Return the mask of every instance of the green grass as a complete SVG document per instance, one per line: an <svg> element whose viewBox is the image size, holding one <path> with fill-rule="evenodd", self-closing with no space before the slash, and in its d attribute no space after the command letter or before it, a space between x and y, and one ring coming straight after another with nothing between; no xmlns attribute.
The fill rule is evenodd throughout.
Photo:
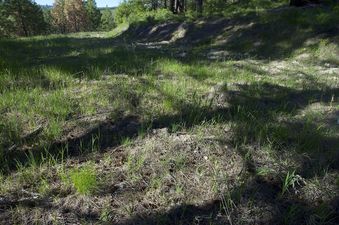
<svg viewBox="0 0 339 225"><path fill-rule="evenodd" d="M97 175L94 168L90 166L86 166L79 169L73 169L75 170L69 172L69 176L72 183L74 187L79 194L82 194L87 195L92 193L97 187Z"/></svg>
<svg viewBox="0 0 339 225"><path fill-rule="evenodd" d="M45 217L46 221L68 221L75 212L80 223L91 219L96 222L137 222L140 215L148 224L174 220L182 224L191 224L198 220L205 225L214 222L239 224L271 222L277 224L335 224L336 217L333 205L338 192L337 148L339 135L337 121L339 107L338 100L338 34L334 32L336 14L320 7L307 9L286 9L270 12L258 10L255 14L240 12L228 17L235 25L229 29L229 22L215 22L226 29L207 31L214 26L208 19L205 25L190 23L191 31L183 40L157 47L135 43L143 41L133 38L133 25L125 34L121 26L111 33L83 33L0 40L0 148L1 174L0 195L7 199L18 200L21 204L4 209L9 216L3 219L9 223L19 223ZM31 207L19 201L32 196L36 196L34 219L30 212ZM54 207L38 207L47 203Z"/></svg>

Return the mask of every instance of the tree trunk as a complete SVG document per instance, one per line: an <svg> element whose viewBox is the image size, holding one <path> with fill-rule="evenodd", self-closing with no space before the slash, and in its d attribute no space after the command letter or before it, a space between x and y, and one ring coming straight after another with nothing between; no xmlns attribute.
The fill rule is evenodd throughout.
<svg viewBox="0 0 339 225"><path fill-rule="evenodd" d="M22 15L20 15L21 22L22 26L22 28L26 37L28 36L28 31L25 23L23 17L22 19Z"/></svg>
<svg viewBox="0 0 339 225"><path fill-rule="evenodd" d="M203 11L203 0L196 0L196 9L199 16L201 16Z"/></svg>
<svg viewBox="0 0 339 225"><path fill-rule="evenodd" d="M158 8L158 0L152 0L152 9L155 10Z"/></svg>
<svg viewBox="0 0 339 225"><path fill-rule="evenodd" d="M175 1L177 0L170 0L170 10L173 11L171 12L175 14L176 13L175 10Z"/></svg>
<svg viewBox="0 0 339 225"><path fill-rule="evenodd" d="M179 13L184 12L185 8L185 0L170 0L170 10L175 14Z"/></svg>
<svg viewBox="0 0 339 225"><path fill-rule="evenodd" d="M18 17L19 15L21 25L24 32L24 34L27 38L28 34L28 31L26 26L25 21L23 17L22 9L20 4L18 2L17 8L18 6Z"/></svg>

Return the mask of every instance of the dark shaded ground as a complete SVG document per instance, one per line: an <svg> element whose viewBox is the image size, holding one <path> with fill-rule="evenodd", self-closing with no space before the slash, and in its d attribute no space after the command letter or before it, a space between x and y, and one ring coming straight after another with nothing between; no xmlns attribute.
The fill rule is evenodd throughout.
<svg viewBox="0 0 339 225"><path fill-rule="evenodd" d="M222 50L227 51L229 55L227 57L231 58L272 59L282 59L287 58L293 54L295 50L301 47L310 37L337 37L339 34L339 28L336 24L338 17L335 12L331 12L331 9L324 6L303 9L289 8L278 11L269 11L257 15L253 13L247 16L234 19L216 19L197 21L193 23L185 22L174 22L166 24L152 25L146 24L136 25L132 26L126 33L127 37L135 38L138 42L156 42L169 41L180 33L184 33L183 37L175 38L172 44L181 46L184 50L188 46L200 45L202 44L206 46L206 50L210 49L212 42L214 50Z"/></svg>
<svg viewBox="0 0 339 225"><path fill-rule="evenodd" d="M240 187L234 188L233 197L237 194L238 201L230 203L235 205L227 206L227 199L220 199L209 202L203 205L181 205L173 208L165 213L156 213L145 215L142 214L130 219L117 223L118 224L202 224L267 224L306 224L310 223L321 224L337 224L339 221L338 213L339 205L339 199L335 199L331 202L325 203L320 206L310 205L302 201L290 199L283 199L279 197L279 188L273 184L268 183L264 181L256 179L246 184L245 188ZM254 207L258 207L262 209L251 214L247 215L246 206L254 203ZM244 221L244 217L250 217L250 220ZM240 195L237 188L242 188ZM330 206L333 208L326 208L325 204Z"/></svg>
<svg viewBox="0 0 339 225"><path fill-rule="evenodd" d="M221 50L227 52L226 58L257 59L271 60L288 58L308 40L315 37L330 38L338 43L339 28L336 22L339 18L337 14L329 8L318 6L320 7L302 9L292 8L276 12L269 12L230 19L215 19L199 21L194 23L184 22L173 22L159 25L149 24L132 25L129 29L117 38L78 38L60 37L44 40L27 40L23 41L9 40L0 41L0 47L2 52L0 56L1 60L0 68L10 68L13 73L20 74L20 71L15 71L16 67L21 70L24 66L28 70L50 65L59 69L63 72L69 73L79 78L96 78L91 76L91 67L95 66L103 70L109 69L112 73L126 73L132 75L137 75L143 73L152 72L152 61L161 58L175 58L185 63L200 61L204 64L205 58L201 53L208 53L211 49L213 43L213 50ZM185 30L185 35L172 43L157 50L139 47L134 42L147 43L169 41L179 30ZM89 54L86 50L100 50L111 49L111 53L98 53L94 55ZM51 83L41 74L34 75L42 80L41 84L45 86ZM189 56L182 58L177 54L185 51ZM11 49L18 49L15 56L10 54ZM202 46L197 50L193 50L193 46ZM319 43L315 43L308 48L316 47ZM26 58L27 54L34 58L32 65L32 58Z"/></svg>
<svg viewBox="0 0 339 225"><path fill-rule="evenodd" d="M300 91L265 83L263 84L239 85L237 91L232 92L229 100L231 107L220 109L204 108L186 103L178 103L177 107L180 107L180 113L174 116L164 116L155 121L138 121L137 117L124 118L115 123L108 121L95 128L84 135L68 140L69 155L77 156L79 152L79 142L89 143L93 134L100 133L99 143L102 149L111 148L119 145L119 140L128 137L132 138L138 136L138 130L143 126L153 129L168 127L174 123L185 122L187 128L218 117L220 122L231 121L236 124L233 140L234 144L245 138L244 143L255 146L265 144L260 139L256 130L262 130L262 126L269 128L259 135L267 137L271 136L274 141L273 147L275 151L286 151L286 149L297 149L300 155L307 154L303 165L297 173L306 178L323 175L319 172L326 168L329 172L338 170L339 158L338 150L339 142L338 137L328 137L317 131L317 126L311 123L307 125L299 122L277 123L274 116L278 112L290 114L296 113L308 105L310 100L329 102L332 94L339 94L339 89L329 89L325 91L315 90ZM212 200L204 205L190 205L184 204L175 207L166 212L153 213L149 211L145 214L141 213L132 218L117 222L117 224L211 224L240 224L244 213L248 213L246 206L252 203L259 211L255 214L248 215L253 224L303 224L314 220L320 224L335 224L339 223L338 212L339 204L338 199L334 199L330 202L325 202L310 205L291 193L286 197L280 197L282 180L278 179L266 180L256 175L256 162L246 158L247 166L247 171L254 179L248 181L240 187L234 188L219 199ZM99 220L99 215L81 215L75 212L78 217L88 221L95 221ZM232 201L226 210L225 206L229 193L232 197ZM56 143L55 149L59 149L64 144ZM134 191L143 191L142 187L134 187ZM255 98L251 94L254 89L257 94ZM286 101L289 105L281 105ZM250 114L252 119L247 118ZM243 108L240 112L239 107ZM243 157L247 158L244 153Z"/></svg>
<svg viewBox="0 0 339 225"><path fill-rule="evenodd" d="M130 36L134 33L133 40L149 42L169 41L176 30L180 27L187 30L187 36L159 51L136 46L131 52L131 44L115 46L117 41L110 38L59 38L41 41L2 41L0 47L6 52L0 56L3 63L0 68L11 68L13 73L20 72L15 70L16 63L24 65L28 71L41 66L54 66L60 68L60 71L72 74L76 77L94 79L99 77L90 77L90 65L98 66L102 70L108 69L113 73L124 73L135 76L153 71L153 60L161 58L175 58L187 64L193 61L209 62L195 56L182 59L178 56L166 54L173 48L187 44L203 44L202 50L208 50L210 41L229 29L233 31L217 48L229 51L232 57L241 54L243 58L284 59L288 57L308 39L317 35L338 38L338 28L335 23L321 22L294 25L304 14L293 9L291 15L282 13L281 17L274 17L275 12L260 17L254 15L238 20L229 20L223 19L208 21L203 24L192 24L172 23L158 26L156 32L151 32L154 26L142 25L130 28L125 35ZM80 152L80 143L90 147L93 136L98 136L98 145L101 150L117 147L123 139L136 137L141 129L155 129L169 127L173 124L184 123L186 129L218 117L219 122L234 122L234 135L230 143L235 148L239 142L245 145L258 146L266 144L263 138L272 140L272 148L278 154L282 151L295 150L301 155L307 155L297 173L306 178L322 176L321 171L339 171L339 140L337 136L329 136L320 130L314 121L279 121L277 115L283 114L293 116L313 102L330 103L332 95L339 96L339 89L326 87L317 88L319 84L313 84L314 88L306 90L297 90L281 86L258 82L247 85L236 85L236 90L229 91L229 107L203 107L195 102L183 102L174 96L162 95L171 100L178 111L176 115L163 115L153 121L143 121L137 116L122 117L114 121L107 120L86 132L59 142L51 144L48 154L59 155L58 150L67 146L68 157L86 156L86 152ZM282 181L278 179L268 181L256 176L256 162L246 158L248 174L255 177L242 186L235 188L230 192L235 202L227 203L223 196L199 206L183 204L172 208L166 212L141 214L117 223L122 224L208 224L212 222L216 224L242 224L241 217L247 205L254 204L263 210L248 216L253 218L251 224L339 224L339 203L338 198L320 204L310 205L292 194L286 198L279 196ZM36 78L42 81L34 84L48 89L54 84L41 73L35 73ZM87 55L85 49L113 48L112 52L95 55ZM25 161L25 153L15 151L7 154L7 158ZM89 221L97 222L99 215L78 215L79 218ZM5 51L16 47L20 53L17 59ZM27 58L27 53L34 51L34 64ZM150 83L144 83L160 93L162 91ZM44 150L40 149L34 152L38 158ZM259 45L255 47L245 44L259 42ZM312 9L316 15L323 13L317 9ZM73 51L79 51L79 55L69 56ZM244 149L238 148L245 159ZM328 121L328 126L333 126L333 121ZM306 28L305 34L299 32ZM288 41L287 45L280 44ZM250 25L253 20L257 22Z"/></svg>

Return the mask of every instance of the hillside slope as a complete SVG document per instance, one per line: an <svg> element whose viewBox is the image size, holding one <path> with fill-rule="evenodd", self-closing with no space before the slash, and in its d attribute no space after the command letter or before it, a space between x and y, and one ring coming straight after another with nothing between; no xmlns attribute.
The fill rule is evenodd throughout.
<svg viewBox="0 0 339 225"><path fill-rule="evenodd" d="M84 33L0 40L0 113L0 157L1 161L0 190L0 224L267 224L339 224L339 100L339 35L337 11L322 7L308 7L300 9L285 8L261 12L251 15L186 22L171 22L160 24L133 24L126 30L121 27L110 33Z"/></svg>

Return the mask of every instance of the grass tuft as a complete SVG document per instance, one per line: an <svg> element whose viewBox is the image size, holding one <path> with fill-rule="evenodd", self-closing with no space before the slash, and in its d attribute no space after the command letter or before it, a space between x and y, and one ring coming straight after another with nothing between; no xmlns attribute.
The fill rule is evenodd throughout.
<svg viewBox="0 0 339 225"><path fill-rule="evenodd" d="M69 174L70 179L77 192L84 195L88 195L92 193L96 190L98 186L97 179L97 175L93 166L85 166L79 169L75 169L69 173Z"/></svg>

